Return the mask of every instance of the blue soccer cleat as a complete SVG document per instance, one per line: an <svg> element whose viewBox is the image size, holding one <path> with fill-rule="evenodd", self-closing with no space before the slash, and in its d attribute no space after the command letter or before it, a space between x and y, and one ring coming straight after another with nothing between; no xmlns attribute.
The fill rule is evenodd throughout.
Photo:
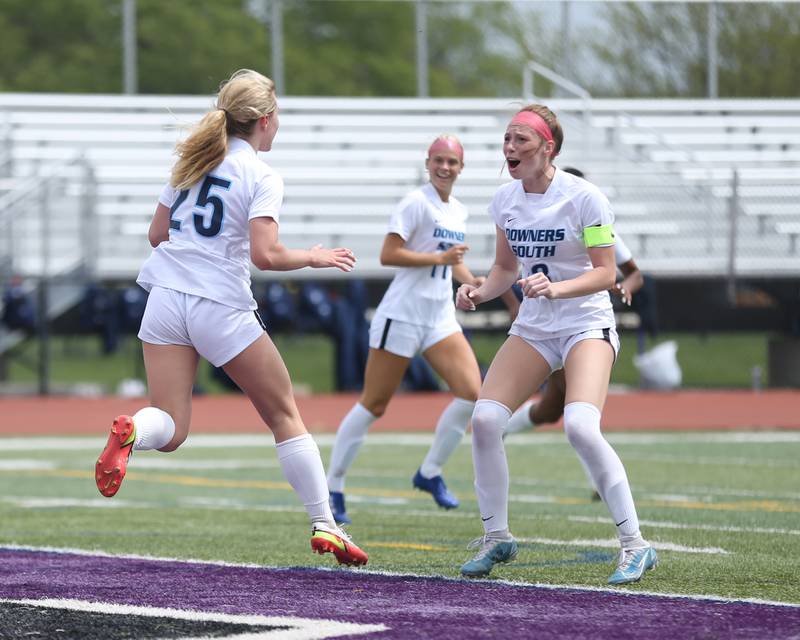
<svg viewBox="0 0 800 640"><path fill-rule="evenodd" d="M334 519L337 524L350 524L352 521L346 511L344 495L342 492L337 492L331 491L330 494L329 502Z"/></svg>
<svg viewBox="0 0 800 640"><path fill-rule="evenodd" d="M461 567L461 574L466 577L481 577L488 576L495 564L512 562L516 557L518 552L518 545L514 539L504 540L490 539L485 536L474 540L468 545L468 549L480 546L478 553Z"/></svg>
<svg viewBox="0 0 800 640"><path fill-rule="evenodd" d="M436 503L441 507L447 509L456 509L460 504L458 500L448 489L441 475L430 478L425 478L418 469L412 480L413 486L419 490L431 493Z"/></svg>
<svg viewBox="0 0 800 640"><path fill-rule="evenodd" d="M651 546L642 548L621 550L617 567L615 571L608 580L609 584L619 585L639 581L646 571L653 569L657 566L658 560L656 552Z"/></svg>

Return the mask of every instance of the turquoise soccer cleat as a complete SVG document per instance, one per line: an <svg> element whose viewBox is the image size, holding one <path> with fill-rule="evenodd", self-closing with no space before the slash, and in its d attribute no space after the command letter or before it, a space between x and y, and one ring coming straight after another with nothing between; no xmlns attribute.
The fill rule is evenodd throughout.
<svg viewBox="0 0 800 640"><path fill-rule="evenodd" d="M461 575L467 577L481 577L488 576L495 564L512 562L516 557L518 552L518 545L514 539L506 540L493 540L485 536L475 539L468 545L468 549L480 546L478 553L461 567Z"/></svg>
<svg viewBox="0 0 800 640"><path fill-rule="evenodd" d="M627 550L623 549L620 554L617 568L608 580L608 584L620 585L639 581L646 571L653 569L657 566L658 560L656 552L651 546L647 547Z"/></svg>

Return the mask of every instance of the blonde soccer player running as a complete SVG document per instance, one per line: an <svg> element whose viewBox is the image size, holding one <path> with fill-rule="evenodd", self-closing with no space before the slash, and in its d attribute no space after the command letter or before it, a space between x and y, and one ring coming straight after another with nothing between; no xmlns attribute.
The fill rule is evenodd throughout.
<svg viewBox="0 0 800 640"><path fill-rule="evenodd" d="M318 553L332 552L341 564L366 564L368 556L337 526L331 513L325 474L318 447L305 428L295 403L288 371L260 319L250 286L250 263L263 270L289 271L305 267L352 270L356 259L348 248L291 250L279 242L278 224L283 195L283 179L256 155L260 151L270 151L280 123L273 81L252 70L239 70L220 88L215 109L206 114L188 138L176 147L177 159L169 183L163 189L148 233L154 250L139 272L137 283L150 292L140 330L151 405L132 415L115 418L107 443L96 464L96 483L103 496L112 497L119 490L131 451L154 449L170 453L186 440L190 426L192 388L200 356L221 367L245 392L273 434L282 471L304 505L312 523L311 548Z"/></svg>
<svg viewBox="0 0 800 640"><path fill-rule="evenodd" d="M457 292L456 305L467 311L504 293L518 277L520 266L524 275L519 281L525 299L506 341L496 355L487 374L472 417L475 487L485 536L475 541L479 552L461 567L461 574L470 577L487 576L495 564L514 560L518 547L508 528L508 469L502 435L510 416L554 370L564 367L566 382L564 418L567 438L590 473L613 518L621 545L618 564L608 583L619 584L636 581L657 563L656 552L642 537L628 480L622 462L600 432L601 410L605 402L611 369L619 348L613 312L607 290L615 284L613 214L607 200L596 187L552 165L563 141L563 132L555 114L542 105L528 105L513 117L504 136L503 152L513 181L499 188L488 208L497 230L495 263L482 286L462 285Z"/></svg>

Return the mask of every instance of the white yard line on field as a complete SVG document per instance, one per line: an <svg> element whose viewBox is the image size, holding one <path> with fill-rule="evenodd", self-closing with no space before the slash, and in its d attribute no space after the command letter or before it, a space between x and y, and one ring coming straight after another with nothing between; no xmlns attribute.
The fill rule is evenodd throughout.
<svg viewBox="0 0 800 640"><path fill-rule="evenodd" d="M597 547L606 548L619 549L620 545L619 540L615 539L578 539L564 540L536 537L516 538L518 542L533 544L539 544L557 546ZM692 547L675 543L662 541L652 543L657 551L665 550L683 553L714 555L729 555L731 552L718 547Z"/></svg>
<svg viewBox="0 0 800 640"><path fill-rule="evenodd" d="M783 535L800 535L800 530L796 529L753 527L745 527L726 525L717 525L697 523L681 523L669 521L649 520L639 520L640 525L649 527L671 529L714 531L728 533L776 534ZM598 523L611 524L610 518L597 517L575 516L567 516L566 519L572 522L591 523ZM555 517L551 519L560 519Z"/></svg>
<svg viewBox="0 0 800 640"><path fill-rule="evenodd" d="M238 637L250 640L316 640L348 636L370 634L387 630L387 626L380 624L366 624L320 619L309 619L286 616L241 615L178 609L128 605L67 599L0 599L0 603L22 604L26 606L127 616L153 617L194 621L210 621L229 624L246 625L257 628L246 634L234 634ZM260 626L267 627L263 632L256 629Z"/></svg>
<svg viewBox="0 0 800 640"><path fill-rule="evenodd" d="M119 499L110 500L106 498L93 498L89 499L65 498L26 497L18 496L1 496L0 502L11 504L19 508L38 509L69 508L107 508L111 509L128 508L149 508L159 506L152 503L137 501L131 501Z"/></svg>
<svg viewBox="0 0 800 640"><path fill-rule="evenodd" d="M43 460L15 459L0 459L0 471L18 471L23 470L27 471L40 470L52 470L57 468L56 464L52 462Z"/></svg>
<svg viewBox="0 0 800 640"><path fill-rule="evenodd" d="M607 439L614 444L639 445L710 444L732 445L739 444L774 444L789 443L800 444L800 431L757 431L751 432L645 433L627 432L606 434ZM59 449L101 449L105 441L105 435L94 437L0 437L0 452ZM208 434L190 435L184 447L193 448L229 448L274 447L273 436L266 434L234 434L216 435ZM433 433L373 433L365 442L365 446L428 446L432 440ZM568 445L564 433L542 433L516 434L508 437L509 446L533 446L553 444ZM336 434L312 434L320 446L332 446ZM461 443L466 446L470 440L468 435Z"/></svg>

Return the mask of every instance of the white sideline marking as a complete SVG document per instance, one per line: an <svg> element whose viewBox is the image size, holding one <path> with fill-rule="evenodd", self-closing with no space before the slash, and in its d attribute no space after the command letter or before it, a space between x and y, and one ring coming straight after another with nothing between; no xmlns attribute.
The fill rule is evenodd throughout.
<svg viewBox="0 0 800 640"><path fill-rule="evenodd" d="M624 433L612 432L605 435L613 444L648 445L698 443L731 445L736 444L765 444L800 443L800 431L759 431L755 432L682 432L653 434L649 433ZM95 437L22 437L0 438L0 451L19 451L61 449L66 450L89 449L101 450L106 437L102 433ZM185 446L192 448L244 448L259 447L274 448L274 440L270 434L229 434L223 435L201 434L189 436ZM400 433L373 433L367 439L364 446L429 446L432 440L433 433L404 434ZM508 441L511 446L536 446L550 444L568 444L563 433L542 433L512 434ZM335 434L311 434L320 446L332 446ZM469 445L470 439L467 435L461 445Z"/></svg>
<svg viewBox="0 0 800 640"><path fill-rule="evenodd" d="M611 548L618 549L620 544L617 539L582 539L560 540L545 538L533 537L521 538L516 538L518 542L531 543L556 546L570 546ZM669 542L660 542L652 542L657 551L664 550L685 553L689 553L713 555L729 555L732 553L718 547L691 547Z"/></svg>
<svg viewBox="0 0 800 640"><path fill-rule="evenodd" d="M0 602L58 609L118 615L134 615L148 617L165 617L182 620L245 624L257 626L261 625L290 626L295 628L283 630L267 630L260 632L243 634L235 633L227 637L239 640L313 640L353 635L358 635L387 630L387 626L380 624L364 624L335 621L331 620L275 616L245 615L235 615L201 611L113 604L112 603L90 602L72 599L0 599Z"/></svg>
<svg viewBox="0 0 800 640"><path fill-rule="evenodd" d="M689 524L652 520L640 520L640 525L659 528L714 531L732 533L758 533L788 535L800 535L800 530L791 529L725 526L702 524ZM460 511L453 511L410 509L397 510L383 509L370 509L368 513L391 516L451 518L477 520L477 514ZM512 516L512 520L541 521L566 521L582 523L611 525L610 517L566 516L543 514L539 515L520 513ZM662 548L659 543L658 548Z"/></svg>
<svg viewBox="0 0 800 640"><path fill-rule="evenodd" d="M639 520L640 525L656 528L662 528L688 530L700 530L724 532L746 533L782 534L787 535L800 535L800 530L776 528L748 527L743 527L722 525L690 524L667 521L645 520ZM590 523L596 523L611 524L610 518L597 517L575 516L568 516L567 520L575 522Z"/></svg>
<svg viewBox="0 0 800 640"><path fill-rule="evenodd" d="M663 454L642 454L626 452L621 456L626 462L635 461L654 462L658 463L687 465L691 464L696 466L703 465L721 465L727 467L737 466L758 467L769 467L800 468L800 461L791 459L758 458L715 456L694 456Z"/></svg>
<svg viewBox="0 0 800 640"><path fill-rule="evenodd" d="M3 496L0 501L22 508L37 509L62 508L78 507L83 508L104 508L108 509L129 508L146 508L156 506L149 503L103 498L82 499L74 498L47 498L37 497Z"/></svg>
<svg viewBox="0 0 800 640"><path fill-rule="evenodd" d="M800 604L754 598L733 598L715 595L690 595L678 593L663 593L637 590L631 591L618 587L595 587L583 585L558 585L539 583L517 582L500 579L470 579L466 582L493 585L500 584L513 587L538 588L553 590L572 590L592 592L601 592L635 596L645 595L657 598L677 598L691 600L716 601L731 603L747 603L800 609ZM105 552L71 548L38 547L28 545L0 544L0 550L23 551L69 554L90 557L121 558L162 562L172 562L213 566L264 569L279 571L291 571L293 568L253 564L165 557L147 556L131 554L113 554ZM436 576L407 572L394 572L357 568L348 571L358 574L380 575L394 577L406 577L423 578L464 583L465 579L442 576ZM342 572L339 568L315 567L303 569L325 572Z"/></svg>
<svg viewBox="0 0 800 640"><path fill-rule="evenodd" d="M0 470L6 471L17 470L35 471L36 470L53 470L57 468L56 464L51 462L38 460L16 459L8 459L4 460L0 459Z"/></svg>
<svg viewBox="0 0 800 640"><path fill-rule="evenodd" d="M300 506L278 505L251 504L242 502L230 501L223 498L193 497L185 497L177 499L179 506L184 507L195 508L199 507L222 510L249 511L258 511L287 513L306 513L305 507Z"/></svg>
<svg viewBox="0 0 800 640"><path fill-rule="evenodd" d="M709 496L727 496L770 499L800 500L800 493L779 491L743 489L726 489L717 487L695 486L681 486L681 490L687 492L691 497L686 500L696 500L700 497ZM512 486L545 488L549 490L576 489L590 491L588 481L561 481L557 482L538 479L537 478L513 477L509 480ZM637 482L637 497L660 498L663 494L654 493L643 482ZM395 477L405 477L400 474L395 474ZM354 475L352 471L348 475Z"/></svg>
<svg viewBox="0 0 800 640"><path fill-rule="evenodd" d="M354 494L348 494L347 499L347 504L368 504L391 505L404 505L409 503L409 499L398 497L389 497L369 496Z"/></svg>
<svg viewBox="0 0 800 640"><path fill-rule="evenodd" d="M173 456L161 456L157 455L147 456L137 455L131 463L131 467L136 469L181 470L234 470L257 469L271 469L280 467L278 461L273 459L256 459L250 460L236 459L224 460L220 459L202 460L177 459Z"/></svg>

